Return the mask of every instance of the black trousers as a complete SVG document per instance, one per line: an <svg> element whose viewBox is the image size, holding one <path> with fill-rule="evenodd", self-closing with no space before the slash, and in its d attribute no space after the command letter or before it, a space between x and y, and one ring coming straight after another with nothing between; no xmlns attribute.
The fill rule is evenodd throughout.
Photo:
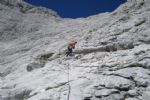
<svg viewBox="0 0 150 100"><path fill-rule="evenodd" d="M69 48L68 49L66 53L66 56L71 56L72 54L72 48L67 47Z"/></svg>

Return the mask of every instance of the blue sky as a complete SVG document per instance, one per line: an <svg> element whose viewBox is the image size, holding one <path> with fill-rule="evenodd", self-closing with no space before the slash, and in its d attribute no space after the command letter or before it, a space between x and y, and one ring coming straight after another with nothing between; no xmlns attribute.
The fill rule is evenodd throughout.
<svg viewBox="0 0 150 100"><path fill-rule="evenodd" d="M59 16L63 17L64 18L75 18L86 17L100 13L105 12L110 12L114 10L121 4L127 1L125 0L23 0L31 4L36 6L40 6L48 8L53 10L57 12Z"/></svg>

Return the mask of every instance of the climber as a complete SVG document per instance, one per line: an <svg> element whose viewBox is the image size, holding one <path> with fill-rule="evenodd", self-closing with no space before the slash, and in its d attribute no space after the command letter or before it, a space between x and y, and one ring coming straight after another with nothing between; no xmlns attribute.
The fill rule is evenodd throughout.
<svg viewBox="0 0 150 100"><path fill-rule="evenodd" d="M67 48L66 56L72 56L72 49L75 49L75 47L77 43L76 41L72 41L71 44L70 42Z"/></svg>

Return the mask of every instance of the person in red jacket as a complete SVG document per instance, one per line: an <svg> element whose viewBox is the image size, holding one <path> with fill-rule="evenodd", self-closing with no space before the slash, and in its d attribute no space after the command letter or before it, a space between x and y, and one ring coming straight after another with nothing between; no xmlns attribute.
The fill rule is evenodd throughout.
<svg viewBox="0 0 150 100"><path fill-rule="evenodd" d="M72 56L73 48L74 50L77 43L76 41L72 41L71 44L70 42L67 48L66 56Z"/></svg>

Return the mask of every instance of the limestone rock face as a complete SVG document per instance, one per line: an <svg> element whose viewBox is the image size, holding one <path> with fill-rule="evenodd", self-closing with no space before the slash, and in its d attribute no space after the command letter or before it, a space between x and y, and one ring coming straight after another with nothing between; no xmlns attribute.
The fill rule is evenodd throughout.
<svg viewBox="0 0 150 100"><path fill-rule="evenodd" d="M66 100L70 97L70 100L149 100L150 86L150 16L150 4L149 0L128 0L114 11L96 15L85 18L72 19L66 18L67 19L62 18L53 11L45 8L33 6L20 0L0 0L0 100ZM65 54L68 43L74 40L78 42L72 57L66 57Z"/></svg>
<svg viewBox="0 0 150 100"><path fill-rule="evenodd" d="M0 35L0 40L3 41L10 41L14 39L18 38L23 35L28 34L32 34L37 31L42 27L42 25L46 24L48 22L50 23L55 22L55 21L60 19L60 18L54 11L46 9L46 8L39 7L39 8L34 7L26 3L21 1L22 0L1 0L0 3L0 19L0 30L1 28Z"/></svg>

